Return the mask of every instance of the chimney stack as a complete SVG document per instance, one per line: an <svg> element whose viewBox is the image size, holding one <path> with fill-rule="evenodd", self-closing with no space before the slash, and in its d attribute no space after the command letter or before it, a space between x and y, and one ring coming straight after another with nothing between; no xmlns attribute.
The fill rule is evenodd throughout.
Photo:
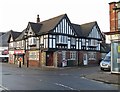
<svg viewBox="0 0 120 92"><path fill-rule="evenodd" d="M40 19L38 14L37 17L37 23L40 23Z"/></svg>
<svg viewBox="0 0 120 92"><path fill-rule="evenodd" d="M116 31L116 15L117 15L115 10L116 4L116 2L113 2L109 3L109 10L110 22L110 32L112 32Z"/></svg>

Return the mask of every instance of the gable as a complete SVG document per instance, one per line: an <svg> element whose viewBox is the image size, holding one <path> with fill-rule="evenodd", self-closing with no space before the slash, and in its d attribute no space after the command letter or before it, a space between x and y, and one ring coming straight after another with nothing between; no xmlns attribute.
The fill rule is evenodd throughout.
<svg viewBox="0 0 120 92"><path fill-rule="evenodd" d="M54 31L52 32L57 33L69 35L76 35L76 34L69 20L65 17L57 24L57 25L54 29Z"/></svg>
<svg viewBox="0 0 120 92"><path fill-rule="evenodd" d="M14 41L13 40L13 37L11 35L10 37L10 42Z"/></svg>
<svg viewBox="0 0 120 92"><path fill-rule="evenodd" d="M31 36L35 35L35 34L30 24L28 24L27 31L28 35L27 33L27 36Z"/></svg>
<svg viewBox="0 0 120 92"><path fill-rule="evenodd" d="M101 39L101 32L100 32L98 27L95 25L94 25L92 29L91 30L91 31L88 36L88 37L97 39Z"/></svg>

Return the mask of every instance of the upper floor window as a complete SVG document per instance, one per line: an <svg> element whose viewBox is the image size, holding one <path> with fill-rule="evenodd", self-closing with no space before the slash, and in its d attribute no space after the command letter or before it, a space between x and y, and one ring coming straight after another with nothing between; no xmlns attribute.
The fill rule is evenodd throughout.
<svg viewBox="0 0 120 92"><path fill-rule="evenodd" d="M76 43L75 37L74 39L72 36L71 41L71 45L75 45Z"/></svg>
<svg viewBox="0 0 120 92"><path fill-rule="evenodd" d="M118 29L120 29L120 12L118 12Z"/></svg>
<svg viewBox="0 0 120 92"><path fill-rule="evenodd" d="M29 40L29 45L35 45L36 43L36 38L34 37L30 37Z"/></svg>
<svg viewBox="0 0 120 92"><path fill-rule="evenodd" d="M16 43L16 47L20 47L20 41L17 41Z"/></svg>
<svg viewBox="0 0 120 92"><path fill-rule="evenodd" d="M82 38L82 46L83 46L87 45L84 43L86 43L84 38L83 40Z"/></svg>
<svg viewBox="0 0 120 92"><path fill-rule="evenodd" d="M42 35L40 38L40 44L41 44L45 43L43 41L44 37Z"/></svg>
<svg viewBox="0 0 120 92"><path fill-rule="evenodd" d="M67 44L68 38L67 36L59 35L55 38L57 39L57 43L66 44Z"/></svg>
<svg viewBox="0 0 120 92"><path fill-rule="evenodd" d="M97 40L91 39L90 41L89 39L88 45L91 46L97 46Z"/></svg>
<svg viewBox="0 0 120 92"><path fill-rule="evenodd" d="M14 44L13 43L12 41L10 44L9 42L9 47L12 48Z"/></svg>

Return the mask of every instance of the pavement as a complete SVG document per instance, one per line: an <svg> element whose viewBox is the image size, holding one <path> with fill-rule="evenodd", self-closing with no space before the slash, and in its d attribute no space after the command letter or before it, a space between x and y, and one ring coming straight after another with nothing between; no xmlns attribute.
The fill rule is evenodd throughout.
<svg viewBox="0 0 120 92"><path fill-rule="evenodd" d="M97 81L102 82L109 84L114 84L119 86L120 89L120 75L118 74L111 74L113 73L106 71L108 72L104 71L100 71L102 72L97 72L92 74L82 75L81 77L87 78L88 79Z"/></svg>

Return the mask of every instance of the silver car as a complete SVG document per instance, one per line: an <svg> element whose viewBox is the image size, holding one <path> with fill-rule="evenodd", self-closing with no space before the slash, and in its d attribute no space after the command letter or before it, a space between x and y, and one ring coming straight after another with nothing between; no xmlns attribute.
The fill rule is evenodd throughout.
<svg viewBox="0 0 120 92"><path fill-rule="evenodd" d="M107 56L100 62L100 66L101 70L110 70L111 68L111 56Z"/></svg>

